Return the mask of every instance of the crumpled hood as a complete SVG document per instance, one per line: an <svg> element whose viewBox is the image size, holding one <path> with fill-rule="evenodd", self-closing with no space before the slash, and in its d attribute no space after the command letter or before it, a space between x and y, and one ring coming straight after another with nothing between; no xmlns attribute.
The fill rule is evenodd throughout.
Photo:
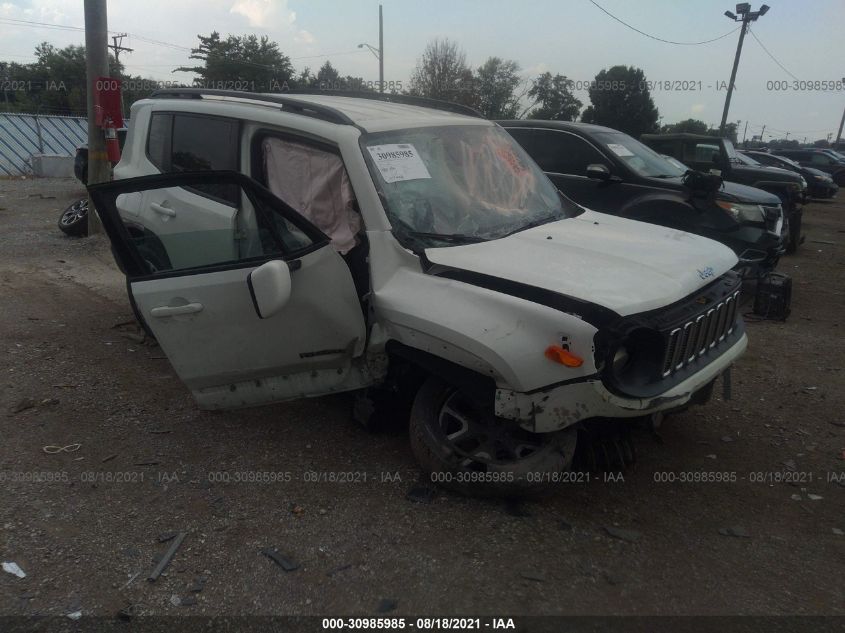
<svg viewBox="0 0 845 633"><path fill-rule="evenodd" d="M706 238L664 227L612 216L588 210L580 215L526 230L498 240L458 246L426 249L425 254L432 263L504 279L549 290L606 307L624 316L654 309L679 301L732 268L737 262L737 257L728 247Z"/></svg>

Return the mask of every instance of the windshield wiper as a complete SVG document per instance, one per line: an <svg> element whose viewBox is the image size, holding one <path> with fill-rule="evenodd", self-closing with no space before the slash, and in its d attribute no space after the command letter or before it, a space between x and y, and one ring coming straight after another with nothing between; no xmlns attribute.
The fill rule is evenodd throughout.
<svg viewBox="0 0 845 633"><path fill-rule="evenodd" d="M415 238L431 239L454 243L476 243L486 241L486 239L481 237L463 234L443 234L430 232L410 231L406 231L405 234Z"/></svg>
<svg viewBox="0 0 845 633"><path fill-rule="evenodd" d="M567 216L559 214L555 214L553 215L547 216L527 223L517 228L502 235L501 237L506 237L522 231L537 227L551 222L563 219Z"/></svg>

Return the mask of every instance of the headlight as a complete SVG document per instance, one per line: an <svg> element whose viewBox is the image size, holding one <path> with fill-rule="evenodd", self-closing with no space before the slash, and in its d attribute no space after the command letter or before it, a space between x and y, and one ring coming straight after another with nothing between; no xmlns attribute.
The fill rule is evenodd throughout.
<svg viewBox="0 0 845 633"><path fill-rule="evenodd" d="M832 182L832 179L826 176L820 175L813 175L814 179L823 183Z"/></svg>
<svg viewBox="0 0 845 633"><path fill-rule="evenodd" d="M625 368L630 360L630 355L626 347L620 346L615 353L612 362L612 367L614 374L619 375Z"/></svg>
<svg viewBox="0 0 845 633"><path fill-rule="evenodd" d="M744 204L725 201L717 201L716 204L730 215L735 220L739 222L745 221L760 222L764 221L765 217L763 209L760 205L752 204Z"/></svg>
<svg viewBox="0 0 845 633"><path fill-rule="evenodd" d="M807 188L807 184L806 180L802 177L801 178L801 187L802 189L806 189Z"/></svg>

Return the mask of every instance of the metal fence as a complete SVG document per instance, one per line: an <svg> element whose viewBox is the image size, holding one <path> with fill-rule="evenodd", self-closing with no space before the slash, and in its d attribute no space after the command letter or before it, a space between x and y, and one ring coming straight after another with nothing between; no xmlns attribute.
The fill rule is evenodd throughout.
<svg viewBox="0 0 845 633"><path fill-rule="evenodd" d="M0 113L0 176L27 175L32 174L32 165L31 158L33 154L51 154L73 156L77 147L87 143L87 120L83 117L71 117L15 113Z"/></svg>

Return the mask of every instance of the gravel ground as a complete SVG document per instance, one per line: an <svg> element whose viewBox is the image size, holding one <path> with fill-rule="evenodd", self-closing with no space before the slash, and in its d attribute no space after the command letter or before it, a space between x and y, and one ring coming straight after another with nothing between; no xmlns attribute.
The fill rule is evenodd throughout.
<svg viewBox="0 0 845 633"><path fill-rule="evenodd" d="M82 192L70 180L0 180L0 347L4 356L0 400L0 559L19 564L26 578L0 572L0 615L112 615L132 604L136 613L165 615L464 614L685 614L845 614L842 580L845 569L845 340L841 328L845 302L845 203L813 202L805 211L806 244L780 266L795 279L793 314L787 323L749 322L750 349L733 371L733 400L724 401L718 392L711 403L667 419L658 438L642 431L634 436L640 461L622 480L562 485L549 500L519 504L469 499L438 492L429 504L405 499L418 476L404 430L370 435L350 420L351 397L329 397L233 412L199 412L158 347L144 339L132 322L123 284L104 238L66 239L55 226L60 211ZM658 479L694 471L737 474L734 483L660 483ZM170 566L155 583L146 579L174 531L186 534ZM367 473L367 482L316 483L303 480L307 471ZM260 552L272 547L299 566L289 573ZM235 482L245 472L261 472L275 483ZM78 451L46 454L42 447L78 445ZM796 482L767 481L791 472Z"/></svg>

